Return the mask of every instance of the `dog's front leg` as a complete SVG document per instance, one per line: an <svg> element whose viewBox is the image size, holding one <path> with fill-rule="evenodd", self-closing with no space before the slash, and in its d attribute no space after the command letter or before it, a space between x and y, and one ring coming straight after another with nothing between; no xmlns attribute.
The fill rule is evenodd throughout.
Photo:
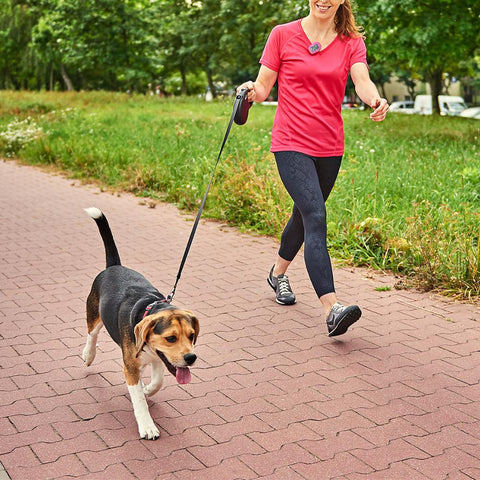
<svg viewBox="0 0 480 480"><path fill-rule="evenodd" d="M160 435L159 431L150 415L147 402L143 390L143 385L140 380L136 385L129 385L127 384L134 411L134 413L138 426L140 437L152 440L157 439Z"/></svg>
<svg viewBox="0 0 480 480"><path fill-rule="evenodd" d="M151 365L151 379L149 384L143 387L143 391L146 396L150 396L156 393L162 387L164 375L164 365L159 362L153 362Z"/></svg>
<svg viewBox="0 0 480 480"><path fill-rule="evenodd" d="M160 435L159 431L150 415L145 395L143 391L143 385L140 378L140 364L139 360L135 358L134 352L124 352L124 373L133 408L139 431L140 437L153 440L157 439Z"/></svg>

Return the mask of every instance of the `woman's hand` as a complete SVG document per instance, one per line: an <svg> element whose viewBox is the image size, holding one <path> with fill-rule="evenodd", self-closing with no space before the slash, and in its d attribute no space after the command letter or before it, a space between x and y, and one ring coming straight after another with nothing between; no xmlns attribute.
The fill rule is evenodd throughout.
<svg viewBox="0 0 480 480"><path fill-rule="evenodd" d="M374 122L379 122L384 120L389 109L389 106L387 100L383 98L376 98L371 101L370 105L374 110L370 115L371 120L376 121Z"/></svg>
<svg viewBox="0 0 480 480"><path fill-rule="evenodd" d="M247 98L249 102L254 102L256 98L256 93L255 86L254 82L250 81L248 81L237 87L236 91L237 95L241 90L247 88L248 92Z"/></svg>

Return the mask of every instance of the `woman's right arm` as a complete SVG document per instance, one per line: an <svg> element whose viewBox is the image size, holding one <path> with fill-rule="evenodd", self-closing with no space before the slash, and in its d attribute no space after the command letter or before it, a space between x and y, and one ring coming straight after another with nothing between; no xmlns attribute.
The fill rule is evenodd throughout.
<svg viewBox="0 0 480 480"><path fill-rule="evenodd" d="M278 77L278 72L275 71L263 65L261 65L257 78L255 82L249 81L244 83L237 88L237 94L241 89L246 88L249 90L248 95L248 101L252 102L254 101L259 103L264 101L269 95Z"/></svg>

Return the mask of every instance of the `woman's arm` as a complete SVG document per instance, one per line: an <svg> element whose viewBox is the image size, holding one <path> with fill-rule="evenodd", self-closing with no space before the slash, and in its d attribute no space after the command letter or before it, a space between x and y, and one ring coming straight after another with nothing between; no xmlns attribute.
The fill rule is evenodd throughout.
<svg viewBox="0 0 480 480"><path fill-rule="evenodd" d="M386 99L381 98L375 85L370 78L367 66L363 63L355 63L350 70L350 74L357 94L362 101L374 109L370 116L373 121L383 121L388 111L389 107L388 103Z"/></svg>
<svg viewBox="0 0 480 480"><path fill-rule="evenodd" d="M259 103L264 101L269 95L277 79L278 73L263 65L261 65L257 78L255 82L249 81L244 83L237 88L237 92L246 87L249 90L248 95L248 101L252 102L254 101Z"/></svg>

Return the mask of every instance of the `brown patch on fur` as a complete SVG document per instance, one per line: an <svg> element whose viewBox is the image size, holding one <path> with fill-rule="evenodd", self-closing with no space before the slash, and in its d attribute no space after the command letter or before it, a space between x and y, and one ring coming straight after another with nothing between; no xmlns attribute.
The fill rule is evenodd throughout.
<svg viewBox="0 0 480 480"><path fill-rule="evenodd" d="M199 321L197 317L196 317L194 313L188 310L183 310L184 314L189 318L192 324L194 331L194 335L195 335L193 343L196 344L197 339L200 331Z"/></svg>
<svg viewBox="0 0 480 480"><path fill-rule="evenodd" d="M96 291L92 289L87 299L86 307L87 319L87 328L88 334L102 321L99 314L99 300L98 295Z"/></svg>
<svg viewBox="0 0 480 480"><path fill-rule="evenodd" d="M123 365L124 363L123 371L126 381L127 385L131 386L138 385L140 378L140 362L136 355L135 347L128 338L128 341L122 341Z"/></svg>
<svg viewBox="0 0 480 480"><path fill-rule="evenodd" d="M135 343L135 357L137 358L141 352L144 346L147 342L147 339L156 324L160 320L157 314L147 316L135 326L134 333L136 342Z"/></svg>

